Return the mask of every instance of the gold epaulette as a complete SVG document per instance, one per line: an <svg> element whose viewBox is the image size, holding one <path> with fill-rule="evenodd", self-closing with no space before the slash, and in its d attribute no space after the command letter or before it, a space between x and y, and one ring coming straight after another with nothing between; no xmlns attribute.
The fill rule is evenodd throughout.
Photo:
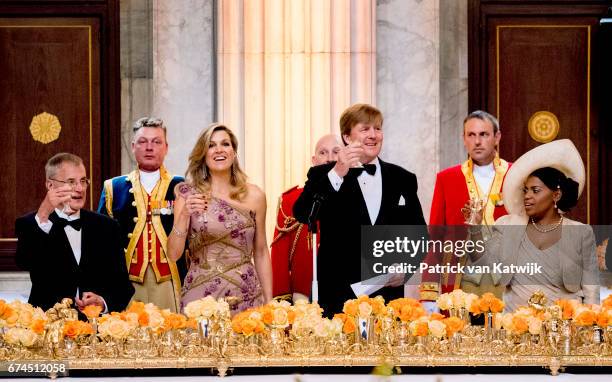
<svg viewBox="0 0 612 382"><path fill-rule="evenodd" d="M285 301L292 302L292 294L288 293L288 294L279 295L274 297L273 299L280 302L281 301Z"/></svg>
<svg viewBox="0 0 612 382"><path fill-rule="evenodd" d="M436 301L439 295L440 288L438 283L427 282L421 284L419 292L420 296L420 300L425 301Z"/></svg>

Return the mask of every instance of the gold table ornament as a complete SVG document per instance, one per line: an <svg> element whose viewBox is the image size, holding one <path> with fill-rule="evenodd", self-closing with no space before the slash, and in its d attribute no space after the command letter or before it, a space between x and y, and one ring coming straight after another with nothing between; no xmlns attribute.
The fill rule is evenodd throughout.
<svg viewBox="0 0 612 382"><path fill-rule="evenodd" d="M29 129L34 140L44 144L50 143L58 139L60 132L62 128L58 117L52 114L44 112L33 117Z"/></svg>
<svg viewBox="0 0 612 382"><path fill-rule="evenodd" d="M538 111L531 116L528 123L528 131L532 139L541 143L547 143L553 141L557 136L560 129L560 125L558 119L552 112L546 111Z"/></svg>

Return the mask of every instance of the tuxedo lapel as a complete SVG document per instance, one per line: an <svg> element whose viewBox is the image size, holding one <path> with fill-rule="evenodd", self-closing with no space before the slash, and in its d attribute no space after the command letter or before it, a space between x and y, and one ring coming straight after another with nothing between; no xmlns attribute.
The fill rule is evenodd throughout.
<svg viewBox="0 0 612 382"><path fill-rule="evenodd" d="M89 212L81 209L80 218L82 223L81 234L81 254L79 266L82 267L89 260L88 256L92 253L93 248L91 246L93 245L92 238L94 234L91 229L91 222Z"/></svg>
<svg viewBox="0 0 612 382"><path fill-rule="evenodd" d="M389 175L389 166L383 161L379 157L379 161L381 172L382 195L380 209L376 221L377 225L385 224L386 217L390 211L394 206L393 204L393 200L395 193L392 186L392 178L390 173Z"/></svg>
<svg viewBox="0 0 612 382"><path fill-rule="evenodd" d="M343 184L345 193L347 197L348 205L348 209L357 208L358 210L359 220L361 225L372 225L367 208L367 206L357 178L354 173L349 174L345 176Z"/></svg>

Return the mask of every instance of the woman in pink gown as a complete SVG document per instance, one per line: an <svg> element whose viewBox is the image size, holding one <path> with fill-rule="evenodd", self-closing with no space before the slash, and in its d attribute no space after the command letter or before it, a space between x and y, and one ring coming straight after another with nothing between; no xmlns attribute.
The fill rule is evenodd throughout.
<svg viewBox="0 0 612 382"><path fill-rule="evenodd" d="M251 307L260 306L272 298L272 273L265 233L265 215L266 207L265 194L256 186L246 182L246 176L239 167L236 157L237 141L233 133L226 126L214 124L201 134L189 158L186 182L177 185L174 209L174 227L168 239L168 253L171 260L176 261L188 247L190 265L182 287L181 310L190 302L210 295L216 298L226 298L233 314Z"/></svg>

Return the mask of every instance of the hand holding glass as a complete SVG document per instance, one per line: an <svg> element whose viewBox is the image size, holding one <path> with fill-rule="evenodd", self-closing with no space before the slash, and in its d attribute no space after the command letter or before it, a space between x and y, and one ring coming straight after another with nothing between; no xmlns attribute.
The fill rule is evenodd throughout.
<svg viewBox="0 0 612 382"><path fill-rule="evenodd" d="M468 213L466 219L465 224L473 226L481 224L482 218L481 213L484 208L485 204L485 200L475 198L471 198L467 204L466 207Z"/></svg>
<svg viewBox="0 0 612 382"><path fill-rule="evenodd" d="M360 141L356 140L348 140L348 147L355 148L360 148L362 147L362 143ZM363 168L363 164L359 161L356 161L358 162L353 166L351 167L356 168Z"/></svg>

